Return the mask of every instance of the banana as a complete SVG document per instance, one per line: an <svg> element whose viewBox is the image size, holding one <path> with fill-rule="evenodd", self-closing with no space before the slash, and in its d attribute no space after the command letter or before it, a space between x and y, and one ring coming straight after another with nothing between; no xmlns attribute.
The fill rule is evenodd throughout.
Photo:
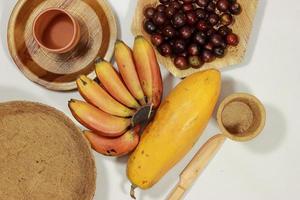
<svg viewBox="0 0 300 200"><path fill-rule="evenodd" d="M121 117L129 117L133 115L135 111L128 108L123 105L110 96L101 86L94 81L90 79L86 76L85 75L81 75L76 81L78 88L79 91L82 97L88 102L92 104L97 107L103 111L112 115L118 116Z"/></svg>
<svg viewBox="0 0 300 200"><path fill-rule="evenodd" d="M133 49L133 54L135 61L137 70L142 87L144 92L147 97L148 103L152 103L155 109L160 105L163 91L162 80L160 69L157 60L154 49L151 45L145 38L141 36L136 36Z"/></svg>
<svg viewBox="0 0 300 200"><path fill-rule="evenodd" d="M89 131L84 131L84 136L88 139L91 144L92 148L99 153L108 156L123 156L134 150L137 145L138 145L139 139L139 127L136 127L136 128L129 130L121 136L116 138L110 138L104 137Z"/></svg>
<svg viewBox="0 0 300 200"><path fill-rule="evenodd" d="M136 100L130 93L126 87L123 83L118 74L110 63L99 59L99 60L96 61L96 73L98 78L103 85L109 93L121 103L131 108L136 108L140 107L139 103Z"/></svg>
<svg viewBox="0 0 300 200"><path fill-rule="evenodd" d="M100 135L102 136L111 137L117 137L123 134L130 125L130 119L128 118L122 118L110 115L89 104L82 101L72 99L72 100L69 101L68 105L74 117L84 126L94 131Z"/></svg>
<svg viewBox="0 0 300 200"><path fill-rule="evenodd" d="M137 74L134 61L132 51L123 41L118 40L115 45L115 51L114 56L115 54L115 59L117 63L119 71L127 87L131 93L140 103L140 104L144 105L146 104L145 99L144 93L139 80L138 74Z"/></svg>

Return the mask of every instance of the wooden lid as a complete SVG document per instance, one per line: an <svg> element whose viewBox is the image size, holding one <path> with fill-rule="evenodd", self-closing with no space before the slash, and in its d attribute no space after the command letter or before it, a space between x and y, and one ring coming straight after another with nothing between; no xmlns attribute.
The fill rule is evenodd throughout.
<svg viewBox="0 0 300 200"><path fill-rule="evenodd" d="M117 27L114 15L109 5L106 0L43 0L19 0L16 5L11 15L8 27L8 46L12 57L18 67L27 78L49 89L54 90L64 91L76 89L76 80L78 76L83 74L88 76L92 79L97 78L94 69L94 61L98 56L109 61L112 57L115 43L117 36ZM72 15L79 24L81 37L77 46L72 51L61 54L51 53L41 48L34 39L33 32L33 23L38 14L47 9L52 7L63 9Z"/></svg>
<svg viewBox="0 0 300 200"><path fill-rule="evenodd" d="M96 173L94 160L89 145L73 122L62 113L55 109L41 104L28 102L11 102L0 104L0 198L8 200L22 199L43 200L49 199L54 200L92 200L95 190Z"/></svg>

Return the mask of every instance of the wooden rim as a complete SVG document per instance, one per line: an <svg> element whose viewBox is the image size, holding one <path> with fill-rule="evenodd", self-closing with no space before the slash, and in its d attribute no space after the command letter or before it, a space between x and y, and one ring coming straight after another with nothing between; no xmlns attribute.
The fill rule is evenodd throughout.
<svg viewBox="0 0 300 200"><path fill-rule="evenodd" d="M229 138L235 141L248 141L254 138L261 133L265 125L266 116L266 112L264 107L260 100L255 97L255 96L245 93L235 93L225 98L221 103L218 109L217 116L217 121L222 133ZM255 112L256 116L253 117L257 119L255 119L257 124L254 128L248 131L248 130L244 133L238 134L234 134L228 131L228 130L224 125L222 119L222 113L225 107L232 102L242 102L250 106L252 112Z"/></svg>
<svg viewBox="0 0 300 200"><path fill-rule="evenodd" d="M14 36L15 34L15 25L17 21L18 14L20 10L28 0L19 0L15 6L9 19L7 35L8 47L10 53L13 60L22 73L29 79L34 82L50 90L65 91L73 90L77 88L76 83L76 79L79 75L84 74L88 76L89 78L94 79L96 78L96 73L92 70L82 69L75 73L67 74L69 76L63 76L60 74L49 72L44 77L41 73L42 78L39 77L36 68L30 70L22 61L18 56L20 52L16 48L16 44ZM112 10L110 6L107 1L103 0L90 0L94 6L89 6L92 8L97 5L105 13L109 27L109 33L110 35L108 45L104 55L104 59L110 61L113 55L114 45L117 38L117 28L116 19ZM67 77L66 82L54 82L53 80L66 78ZM95 56L90 62L87 66L93 65L94 59L98 56ZM99 19L104 16L100 16L96 13ZM103 51L102 47L99 51ZM105 31L102 33L105 34ZM36 1L38 0L31 0Z"/></svg>

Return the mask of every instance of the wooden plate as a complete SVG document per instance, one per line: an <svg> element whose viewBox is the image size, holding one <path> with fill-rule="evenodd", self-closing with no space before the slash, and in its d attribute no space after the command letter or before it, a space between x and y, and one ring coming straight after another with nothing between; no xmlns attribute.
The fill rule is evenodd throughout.
<svg viewBox="0 0 300 200"><path fill-rule="evenodd" d="M51 199L52 200L92 200L95 190L96 174L95 163L89 145L73 122L62 113L55 109L41 104L28 102L9 102L0 104L0 190L0 195L1 199L10 200L22 199L41 200Z"/></svg>
<svg viewBox="0 0 300 200"><path fill-rule="evenodd" d="M117 28L114 15L106 0L19 0L12 13L8 26L8 44L11 55L16 64L26 77L35 82L51 90L71 90L76 88L75 80L79 75L84 74L94 79L96 76L94 72L94 59L99 56L106 60L110 60L113 54L114 44L117 37ZM32 29L33 20L41 11L51 7L57 7L65 9L71 13L79 22L81 27L81 40L75 49L71 52L59 55L48 52L40 48L33 38Z"/></svg>
<svg viewBox="0 0 300 200"><path fill-rule="evenodd" d="M256 11L258 0L239 0L238 2L240 3L244 11L239 15L235 17L235 22L232 28L234 32L238 34L240 38L240 42L238 47L229 47L228 51L225 57L221 59L217 59L211 63L205 64L199 69L193 69L181 70L177 69L170 58L162 57L157 51L158 59L174 76L179 77L185 77L195 72L211 68L215 68L220 69L231 65L238 64L242 62L246 51L247 45L248 40L251 32L252 26ZM149 39L150 39L149 35L143 29L143 21L145 17L143 15L144 8L149 6L158 4L160 2L157 0L139 0L136 9L135 14L132 25L132 31L134 35L142 35Z"/></svg>

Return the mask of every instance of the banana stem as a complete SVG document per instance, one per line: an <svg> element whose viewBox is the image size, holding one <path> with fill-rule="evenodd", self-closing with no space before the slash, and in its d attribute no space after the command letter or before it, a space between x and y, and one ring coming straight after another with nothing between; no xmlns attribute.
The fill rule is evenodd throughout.
<svg viewBox="0 0 300 200"><path fill-rule="evenodd" d="M135 189L138 187L132 184L131 186L130 195L132 199L136 199L135 194Z"/></svg>
<svg viewBox="0 0 300 200"><path fill-rule="evenodd" d="M97 57L94 61L95 64L99 63L103 61L103 58L99 57Z"/></svg>
<svg viewBox="0 0 300 200"><path fill-rule="evenodd" d="M144 99L146 98L143 98L138 100L141 105L143 106L147 104L146 100Z"/></svg>
<svg viewBox="0 0 300 200"><path fill-rule="evenodd" d="M150 119L153 109L153 104L152 102L149 113L148 114L148 119Z"/></svg>

